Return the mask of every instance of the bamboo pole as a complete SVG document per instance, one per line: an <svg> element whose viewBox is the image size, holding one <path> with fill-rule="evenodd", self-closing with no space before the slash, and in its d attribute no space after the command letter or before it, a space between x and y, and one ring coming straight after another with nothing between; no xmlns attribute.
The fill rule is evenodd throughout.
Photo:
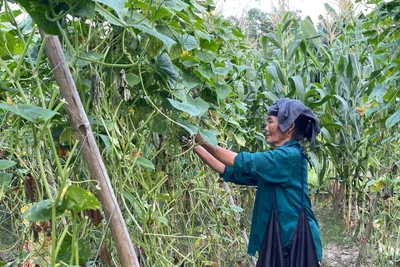
<svg viewBox="0 0 400 267"><path fill-rule="evenodd" d="M133 267L140 266L124 220L118 204L106 170L93 134L86 114L76 88L75 84L68 66L60 43L57 36L47 35L47 40L45 46L45 50L54 73L55 79L60 89L61 96L65 99L66 103L65 107L67 111L72 129L80 143L83 156L91 176L98 181L101 189L98 192L98 196L108 220L122 266ZM42 40L46 34L40 30Z"/></svg>

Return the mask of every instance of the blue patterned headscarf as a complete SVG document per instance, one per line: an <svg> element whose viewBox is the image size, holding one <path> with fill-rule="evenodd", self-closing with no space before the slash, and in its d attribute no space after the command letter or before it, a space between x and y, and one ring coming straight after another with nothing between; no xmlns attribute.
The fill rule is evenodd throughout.
<svg viewBox="0 0 400 267"><path fill-rule="evenodd" d="M312 148L315 144L316 136L320 133L320 129L318 119L315 115L310 108L307 107L300 101L287 98L282 98L275 101L268 111L268 116L278 116L278 126L282 132L286 132L296 119L302 116L306 117L306 123L309 123L303 128L306 129L306 133L303 133L305 138L310 141Z"/></svg>

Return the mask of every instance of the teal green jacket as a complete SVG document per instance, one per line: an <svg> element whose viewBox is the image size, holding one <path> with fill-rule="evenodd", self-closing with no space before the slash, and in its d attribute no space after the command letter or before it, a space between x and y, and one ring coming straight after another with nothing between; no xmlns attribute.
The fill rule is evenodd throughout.
<svg viewBox="0 0 400 267"><path fill-rule="evenodd" d="M288 245L291 239L298 220L299 214L301 208L302 190L302 183L304 183L305 207L313 238L317 256L320 262L322 258L322 248L319 225L311 208L306 177L308 172L306 157L301 157L300 146L297 140L293 139L271 151L251 153L243 152L238 154L235 158L233 167L226 167L224 173L221 175L225 182L230 182L241 185L248 185L257 186L256 198L254 204L248 249L248 253L252 255L261 250L263 240L272 209L273 197L273 190L276 189L276 204L280 229L280 235L282 246ZM303 168L303 176L306 178L301 177L301 168Z"/></svg>

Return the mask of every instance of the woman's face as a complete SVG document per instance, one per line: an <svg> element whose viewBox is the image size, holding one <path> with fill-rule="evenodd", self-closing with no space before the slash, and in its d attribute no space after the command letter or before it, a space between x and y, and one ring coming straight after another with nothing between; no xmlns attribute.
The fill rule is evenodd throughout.
<svg viewBox="0 0 400 267"><path fill-rule="evenodd" d="M277 116L268 116L267 118L267 122L265 127L266 135L266 139L267 143L275 147L277 147L283 145L283 144L291 139L290 135L288 135L282 132L278 126L278 120Z"/></svg>

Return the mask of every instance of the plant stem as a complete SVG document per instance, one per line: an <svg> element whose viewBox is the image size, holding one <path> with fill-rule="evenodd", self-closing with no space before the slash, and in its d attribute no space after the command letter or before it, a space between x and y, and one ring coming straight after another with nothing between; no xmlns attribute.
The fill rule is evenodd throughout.
<svg viewBox="0 0 400 267"><path fill-rule="evenodd" d="M50 187L48 183L46 175L44 169L43 161L42 160L40 148L34 123L31 123L33 136L34 138L34 145L36 153L36 155L40 171L41 176L47 195L50 200L53 200L53 198Z"/></svg>

